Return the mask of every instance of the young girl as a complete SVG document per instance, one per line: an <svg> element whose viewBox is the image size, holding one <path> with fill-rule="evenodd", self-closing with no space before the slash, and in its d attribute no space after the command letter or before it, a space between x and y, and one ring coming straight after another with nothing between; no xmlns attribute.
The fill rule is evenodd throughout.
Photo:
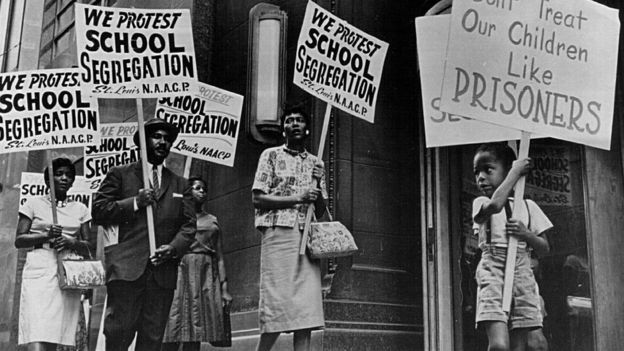
<svg viewBox="0 0 624 351"><path fill-rule="evenodd" d="M473 203L474 230L479 234L479 246L482 251L482 257L476 272L476 279L478 284L476 322L484 328L487 334L489 343L488 350L518 350L524 350L527 340L527 333L532 329L542 327L542 319L539 296L536 290L536 282L530 266L530 258L527 250L532 249L540 256L550 251L544 232L552 227L552 224L539 207L530 199L518 204L519 208L515 217L511 219L511 210L514 206L513 199L509 198L518 179L530 170L532 161L528 158L516 161L515 153L505 143L482 144L477 150L473 161L475 178L480 191L485 195L475 199ZM507 247L509 234L518 238L518 247L513 287L511 312L507 313L503 311L502 300Z"/></svg>

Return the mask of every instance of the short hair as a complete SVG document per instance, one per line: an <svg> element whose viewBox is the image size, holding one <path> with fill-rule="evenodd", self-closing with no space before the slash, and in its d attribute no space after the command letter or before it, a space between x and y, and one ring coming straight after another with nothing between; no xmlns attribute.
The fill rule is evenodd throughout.
<svg viewBox="0 0 624 351"><path fill-rule="evenodd" d="M304 109L302 104L297 104L299 105L290 106L286 106L284 109L282 114L280 118L280 126L282 130L283 130L285 119L288 116L294 114L299 114L304 118L306 123L306 127L308 130L310 129L311 121L309 114Z"/></svg>
<svg viewBox="0 0 624 351"><path fill-rule="evenodd" d="M52 167L53 173L58 169L62 167L67 167L71 170L72 175L74 179L76 175L76 171L75 166L73 162L67 158L59 157L61 158L57 158L52 161ZM49 175L48 177L49 172L49 168L47 167L46 166L43 172L44 178L46 185L49 185Z"/></svg>
<svg viewBox="0 0 624 351"><path fill-rule="evenodd" d="M195 175L188 178L188 185L189 187L192 186L195 181L199 181L203 182L207 187L207 182L202 178L199 176Z"/></svg>
<svg viewBox="0 0 624 351"><path fill-rule="evenodd" d="M517 158L515 153L511 147L505 142L493 142L491 143L487 143L480 145L476 151L475 150L475 155L480 152L487 152L491 153L494 157L502 163L504 168L507 170L511 169L513 162Z"/></svg>

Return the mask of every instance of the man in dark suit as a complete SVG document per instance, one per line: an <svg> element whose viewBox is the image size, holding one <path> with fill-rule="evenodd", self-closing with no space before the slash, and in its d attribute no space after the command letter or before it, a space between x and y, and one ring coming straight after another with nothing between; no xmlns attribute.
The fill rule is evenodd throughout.
<svg viewBox="0 0 624 351"><path fill-rule="evenodd" d="M153 119L145 123L147 160L150 168L150 184L143 185L141 161L131 164L110 169L95 196L92 208L92 216L95 223L116 229L118 239L104 248L107 277L107 306L104 327L106 339L106 350L126 350L137 333L136 350L159 350L167 320L177 280L177 259L185 253L194 239L196 228L196 215L186 179L175 174L162 165L178 133L177 127L159 119ZM146 209L149 204L153 207L156 247L155 254L150 257ZM134 142L138 145L138 131L134 136Z"/></svg>

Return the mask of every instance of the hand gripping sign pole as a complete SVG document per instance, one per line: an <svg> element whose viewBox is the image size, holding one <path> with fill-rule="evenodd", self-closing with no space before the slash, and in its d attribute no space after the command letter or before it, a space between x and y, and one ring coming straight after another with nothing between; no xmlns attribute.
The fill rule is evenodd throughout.
<svg viewBox="0 0 624 351"><path fill-rule="evenodd" d="M319 159L322 159L327 134L330 120L331 116L332 105L328 103L326 108L320 140L317 155ZM300 255L305 255L306 246L308 239L311 221L315 208L314 203L310 203L307 210L305 223L304 230L302 238L300 245ZM318 179L317 184L318 186Z"/></svg>
<svg viewBox="0 0 624 351"><path fill-rule="evenodd" d="M510 311L512 294L514 281L515 266L517 251L518 239L514 236L510 236L508 242L507 256L504 276L503 299L503 311L508 312ZM517 218L521 207L518 205L523 202L525 186L525 176L522 176L516 183L514 190L514 204L512 213L512 217ZM518 155L518 160L523 159L528 157L530 142L530 133L523 130L519 146Z"/></svg>
<svg viewBox="0 0 624 351"><path fill-rule="evenodd" d="M48 161L47 168L49 184L49 193L51 204L53 223L53 225L58 225L57 206L55 193L54 174L52 159L52 152L50 149L47 153L48 157L47 156Z"/></svg>
<svg viewBox="0 0 624 351"><path fill-rule="evenodd" d="M332 106L374 124L374 114L379 86L388 44L362 31L336 16L310 0L307 5L306 10L297 45L297 51L300 59L295 66L293 77L294 84L327 104L317 156L322 159ZM351 83L339 84L336 79L331 80L329 75L320 73L311 75L310 70L314 65L336 69L336 72L342 72L342 78L351 77ZM300 248L300 254L305 254L307 241L314 205L310 204L307 211L303 237ZM346 32L365 39L371 50L363 50L362 45L355 47L345 36ZM323 40L332 40L340 51L339 57L328 55L322 44ZM345 64L342 59L347 53L351 60L351 64ZM338 78L341 73L336 73L333 77ZM364 90L368 91L364 96L360 95Z"/></svg>
<svg viewBox="0 0 624 351"><path fill-rule="evenodd" d="M141 98L137 98L136 101L138 123L140 158L141 158L142 174L144 187L150 184L149 177L149 166L147 161L146 138L144 126L143 105ZM150 256L154 255L156 248L155 234L153 210L152 206L148 205L146 209L149 245L150 249Z"/></svg>

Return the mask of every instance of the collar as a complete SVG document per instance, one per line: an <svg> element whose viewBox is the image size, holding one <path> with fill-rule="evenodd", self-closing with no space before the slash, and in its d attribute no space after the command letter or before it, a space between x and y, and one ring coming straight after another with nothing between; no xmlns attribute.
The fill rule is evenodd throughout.
<svg viewBox="0 0 624 351"><path fill-rule="evenodd" d="M162 174L163 166L164 168L163 164L158 165L154 165L148 162L150 173L154 166L156 166L159 177Z"/></svg>
<svg viewBox="0 0 624 351"><path fill-rule="evenodd" d="M305 147L303 151L301 151L290 149L284 143L283 148L283 150L287 153L293 156L299 156L304 159L308 157L308 155L309 155Z"/></svg>
<svg viewBox="0 0 624 351"><path fill-rule="evenodd" d="M71 200L69 200L66 196L66 199L61 201L62 200L57 200L56 203L57 203L56 206L58 208L62 208L66 207L69 202L71 202ZM44 197L49 201L51 204L51 197L49 193Z"/></svg>

